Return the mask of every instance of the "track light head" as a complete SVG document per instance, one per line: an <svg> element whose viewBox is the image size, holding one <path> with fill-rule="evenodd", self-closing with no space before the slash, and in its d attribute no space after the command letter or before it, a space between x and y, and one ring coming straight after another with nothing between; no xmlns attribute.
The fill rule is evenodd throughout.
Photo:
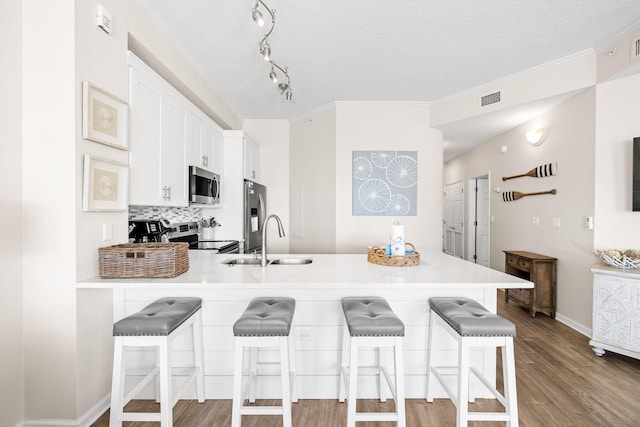
<svg viewBox="0 0 640 427"><path fill-rule="evenodd" d="M252 18L256 24L260 27L264 26L265 23L264 18L262 14L258 9L258 3L257 1L254 7L251 11L252 15Z"/></svg>
<svg viewBox="0 0 640 427"><path fill-rule="evenodd" d="M277 75L273 67L273 65L269 74L269 78L271 79L273 83L277 83L278 80Z"/></svg>
<svg viewBox="0 0 640 427"><path fill-rule="evenodd" d="M265 61L270 61L271 57L271 52L270 45L266 42L264 42L261 46L260 52L262 56Z"/></svg>

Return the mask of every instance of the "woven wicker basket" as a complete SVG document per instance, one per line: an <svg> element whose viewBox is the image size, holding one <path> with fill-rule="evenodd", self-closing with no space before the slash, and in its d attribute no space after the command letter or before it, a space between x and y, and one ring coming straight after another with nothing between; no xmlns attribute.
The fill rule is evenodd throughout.
<svg viewBox="0 0 640 427"><path fill-rule="evenodd" d="M183 242L179 243L137 243L121 244L108 247L99 248L99 272L101 278L170 278L175 277L185 272L189 269L188 243Z"/></svg>
<svg viewBox="0 0 640 427"><path fill-rule="evenodd" d="M402 267L419 265L420 261L420 254L416 251L415 246L411 243L408 242L405 244L414 249L414 253L403 256L397 255L392 255L390 256L386 255L385 248L378 246L373 246L368 249L368 262L380 265L387 266Z"/></svg>

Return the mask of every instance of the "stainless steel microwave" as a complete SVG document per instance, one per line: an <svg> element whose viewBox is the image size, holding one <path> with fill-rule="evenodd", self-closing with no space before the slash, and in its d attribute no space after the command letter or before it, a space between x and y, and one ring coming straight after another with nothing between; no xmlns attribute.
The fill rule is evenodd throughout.
<svg viewBox="0 0 640 427"><path fill-rule="evenodd" d="M210 205L221 205L221 179L220 175L211 172L195 166L189 166L189 204Z"/></svg>

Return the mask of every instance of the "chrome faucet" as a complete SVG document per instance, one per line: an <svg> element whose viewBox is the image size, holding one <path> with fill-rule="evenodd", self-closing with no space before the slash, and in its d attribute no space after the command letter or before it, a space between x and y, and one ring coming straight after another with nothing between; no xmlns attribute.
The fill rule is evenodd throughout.
<svg viewBox="0 0 640 427"><path fill-rule="evenodd" d="M262 237L261 260L261 266L266 268L267 264L267 227L268 223L271 218L275 218L277 220L279 236L284 238L285 234L284 229L281 221L279 217L275 214L271 214L264 220L262 228Z"/></svg>

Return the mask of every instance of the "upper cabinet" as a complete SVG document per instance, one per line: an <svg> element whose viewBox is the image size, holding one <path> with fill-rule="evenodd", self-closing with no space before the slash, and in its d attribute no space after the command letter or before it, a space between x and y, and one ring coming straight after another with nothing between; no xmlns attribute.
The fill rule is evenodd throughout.
<svg viewBox="0 0 640 427"><path fill-rule="evenodd" d="M243 139L244 149L244 178L252 181L259 182L260 178L260 161L259 146L255 142L245 136Z"/></svg>
<svg viewBox="0 0 640 427"><path fill-rule="evenodd" d="M222 175L224 167L224 143L221 129L209 118L205 116L194 105L188 114L187 137L187 143L189 154L189 164L214 172L218 174Z"/></svg>
<svg viewBox="0 0 640 427"><path fill-rule="evenodd" d="M130 166L130 204L135 205L168 206L188 206L188 166L193 165L223 175L224 165L224 145L222 129L174 88L134 55L129 53L130 77L130 111L131 117Z"/></svg>
<svg viewBox="0 0 640 427"><path fill-rule="evenodd" d="M130 102L131 128L130 155L130 205L187 206L186 131L186 112L175 98L170 95L165 82L143 63L130 54Z"/></svg>

